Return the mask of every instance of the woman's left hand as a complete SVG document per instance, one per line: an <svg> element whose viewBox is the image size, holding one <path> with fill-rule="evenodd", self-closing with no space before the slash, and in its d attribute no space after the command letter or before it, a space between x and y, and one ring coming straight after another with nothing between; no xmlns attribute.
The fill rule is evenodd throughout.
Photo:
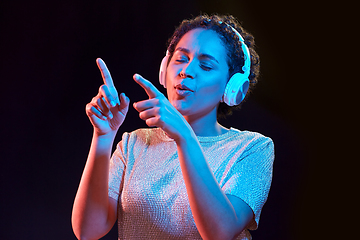
<svg viewBox="0 0 360 240"><path fill-rule="evenodd" d="M149 127L159 127L165 131L168 136L176 141L179 141L187 129L191 130L191 127L185 119L178 110L176 110L166 97L149 81L145 79L139 74L135 74L133 77L136 82L144 89L149 97L149 99L134 103L133 105L135 109L139 112L139 117L144 120Z"/></svg>

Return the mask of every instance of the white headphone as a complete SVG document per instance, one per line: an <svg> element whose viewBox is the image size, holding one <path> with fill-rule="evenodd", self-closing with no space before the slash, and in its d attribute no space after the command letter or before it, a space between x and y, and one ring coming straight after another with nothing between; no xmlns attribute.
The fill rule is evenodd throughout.
<svg viewBox="0 0 360 240"><path fill-rule="evenodd" d="M227 105L232 106L240 104L243 99L244 99L249 87L249 80L251 60L249 49L245 43L243 38L237 30L230 25L226 25L230 26L237 36L239 37L244 55L245 60L242 69L244 73L235 73L230 79L227 84L222 98L222 102L225 102ZM165 79L166 69L168 61L170 55L167 50L165 58L163 58L160 66L159 77L160 84L162 84L166 89L166 83ZM220 24L223 22L219 22Z"/></svg>

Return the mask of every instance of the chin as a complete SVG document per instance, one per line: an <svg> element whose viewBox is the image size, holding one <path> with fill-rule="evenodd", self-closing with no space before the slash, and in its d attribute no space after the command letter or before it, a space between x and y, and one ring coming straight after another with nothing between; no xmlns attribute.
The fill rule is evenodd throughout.
<svg viewBox="0 0 360 240"><path fill-rule="evenodd" d="M172 102L171 100L171 104L175 107L174 108L177 110L184 116L189 115L192 109L191 105L187 102L180 100L173 100Z"/></svg>

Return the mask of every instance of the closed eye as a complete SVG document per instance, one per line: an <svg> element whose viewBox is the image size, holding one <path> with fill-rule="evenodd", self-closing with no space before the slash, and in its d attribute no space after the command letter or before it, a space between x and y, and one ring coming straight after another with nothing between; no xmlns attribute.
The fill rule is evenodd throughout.
<svg viewBox="0 0 360 240"><path fill-rule="evenodd" d="M189 58L188 60L188 57L182 54L176 54L175 58L174 59L175 63L179 63L179 64L188 62Z"/></svg>
<svg viewBox="0 0 360 240"><path fill-rule="evenodd" d="M175 62L180 63L188 62L187 61L187 59L176 59Z"/></svg>
<svg viewBox="0 0 360 240"><path fill-rule="evenodd" d="M203 70L208 71L212 70L213 68L213 67L207 64L200 64L200 66Z"/></svg>

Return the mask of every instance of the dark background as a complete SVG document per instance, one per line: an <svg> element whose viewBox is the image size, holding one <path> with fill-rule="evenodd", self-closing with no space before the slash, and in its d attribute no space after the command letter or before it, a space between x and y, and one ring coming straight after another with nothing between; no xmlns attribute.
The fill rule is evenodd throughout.
<svg viewBox="0 0 360 240"><path fill-rule="evenodd" d="M256 131L274 139L276 153L273 182L268 201L264 207L258 231L252 232L254 239L328 239L337 236L345 236L348 219L344 214L351 206L339 203L346 185L337 180L344 176L338 163L349 158L340 150L349 145L347 138L339 136L349 127L342 119L343 109L337 99L337 94L342 91L333 58L334 52L332 39L339 35L340 27L337 17L328 13L334 6L308 1L245 1L225 0L143 1L139 0L119 1L56 1L0 1L1 106L0 239L75 239L70 224L72 205L89 149L93 129L85 114L85 106L97 92L102 80L95 62L96 57L102 57L107 63L119 92L125 92L132 102L146 99L146 94L132 79L133 73L140 73L165 92L158 82L158 73L160 62L166 51L166 42L182 19L197 15L201 12L234 14L255 37L261 59L261 79L256 89L239 112L221 122L224 126ZM130 108L127 118L119 132L130 131L146 126L134 109ZM114 228L104 239L116 239L117 234ZM121 138L121 132L117 137L118 142Z"/></svg>

